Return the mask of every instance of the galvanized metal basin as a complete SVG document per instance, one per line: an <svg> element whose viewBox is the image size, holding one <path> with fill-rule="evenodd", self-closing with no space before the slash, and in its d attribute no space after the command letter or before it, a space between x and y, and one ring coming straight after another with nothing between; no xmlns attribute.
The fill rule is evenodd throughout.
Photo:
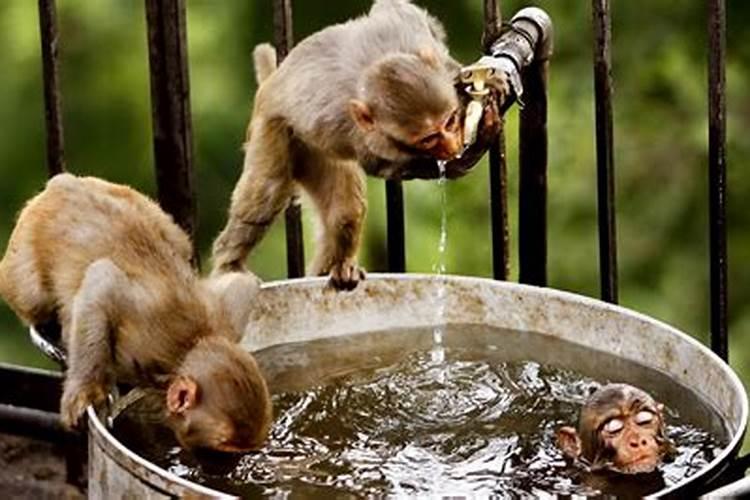
<svg viewBox="0 0 750 500"><path fill-rule="evenodd" d="M555 337L630 360L660 371L693 391L721 415L730 435L729 445L707 467L685 480L659 492L656 496L681 495L696 491L722 473L736 455L741 445L748 418L747 394L736 374L707 348L687 335L663 323L636 312L570 293L478 278L407 275L372 275L352 293L338 293L326 288L326 279L306 279L275 282L264 285L241 342L248 349L253 351L279 344L358 334L385 329L430 327L437 323L435 303L439 286L446 286L444 324L479 324L524 332L534 332ZM119 498L131 495L141 498L165 498L195 495L221 497L226 495L181 479L149 463L121 445L107 430L100 417L90 410L90 465L89 492L92 498Z"/></svg>

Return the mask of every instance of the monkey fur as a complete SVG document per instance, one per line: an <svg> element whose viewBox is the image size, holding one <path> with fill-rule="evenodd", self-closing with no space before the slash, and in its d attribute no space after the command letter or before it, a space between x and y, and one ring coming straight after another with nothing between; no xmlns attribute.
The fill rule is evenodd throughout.
<svg viewBox="0 0 750 500"><path fill-rule="evenodd" d="M446 160L445 173L450 179L466 174L500 131L497 105L489 100L479 140L458 160L463 145L462 122L466 98L456 91L459 64L449 56L443 29L437 20L407 0L376 0L368 15L324 29L302 41L277 68L274 48L263 44L255 49L256 75L260 83L255 98L252 118L247 131L243 172L233 192L227 224L213 245L214 273L242 270L247 254L259 243L270 225L300 187L308 194L321 222L316 251L308 274L330 276L330 283L338 289L352 289L365 276L356 259L367 210L364 174L390 179L437 178L439 171L436 160ZM508 93L507 81L500 78L490 83L499 93Z"/></svg>
<svg viewBox="0 0 750 500"><path fill-rule="evenodd" d="M577 429L570 427L562 427L557 432L558 445L568 459L584 463L591 471L608 471L623 474L641 474L653 472L666 456L672 452L672 446L666 435L662 404L656 402L649 394L638 388L625 384L607 384L592 394L582 408Z"/></svg>
<svg viewBox="0 0 750 500"><path fill-rule="evenodd" d="M250 273L233 273L201 280L190 266L191 246L187 235L154 202L130 188L95 179L62 174L50 179L44 191L29 201L20 214L0 267L0 295L28 326L59 321L68 358L61 408L62 422L69 428L77 426L88 404L102 404L113 382L163 388L166 421L185 448L208 448L223 451L244 451L262 446L273 418L269 392L253 357L238 345L250 306L259 288L258 280Z"/></svg>

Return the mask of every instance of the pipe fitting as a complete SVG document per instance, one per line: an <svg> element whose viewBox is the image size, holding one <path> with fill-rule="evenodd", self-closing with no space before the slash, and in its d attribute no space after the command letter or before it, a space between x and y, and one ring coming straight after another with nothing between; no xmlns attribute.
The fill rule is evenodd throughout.
<svg viewBox="0 0 750 500"><path fill-rule="evenodd" d="M534 56L536 60L542 61L547 60L552 56L554 49L554 29L552 21L549 15L542 9L535 7L528 7L521 10L514 15L510 22L511 26L516 29L520 29L530 34L528 28L529 23L536 31L536 36L532 37L533 41Z"/></svg>

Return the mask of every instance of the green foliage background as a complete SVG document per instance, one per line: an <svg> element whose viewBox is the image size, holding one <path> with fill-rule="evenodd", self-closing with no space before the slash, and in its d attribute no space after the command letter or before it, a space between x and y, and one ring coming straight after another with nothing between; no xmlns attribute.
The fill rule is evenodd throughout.
<svg viewBox="0 0 750 500"><path fill-rule="evenodd" d="M708 336L706 19L704 2L628 0L614 3L615 147L621 292L622 304L675 325L705 342ZM59 3L62 88L67 162L71 171L129 184L150 195L155 192L152 159L148 70L143 1L98 0ZM535 4L549 11L556 25L556 50L550 72L549 267L551 286L592 296L598 295L598 274L590 1L502 1L506 17L525 5ZM255 84L249 56L254 44L271 39L271 0L188 0L188 29L195 160L200 216L199 243L204 255L222 224L230 193L241 168L241 146ZM44 127L38 25L35 1L7 0L0 3L0 185L0 247L5 247L15 215L25 200L42 188L45 180ZM750 46L742 34L750 19L750 2L728 2L728 127L731 362L747 382L750 378L750 239L750 214L743 204L750 195L750 174L742 169L750 153L750 74ZM487 168L484 162L467 177L449 185L448 269L450 273L491 276ZM430 272L436 256L441 201L435 182L414 181L406 187L408 271ZM445 23L454 55L466 64L477 58L482 22L481 0L419 0ZM368 0L295 1L296 34L299 39L325 26L366 11ZM371 272L385 269L384 189L380 181L370 180L370 210L361 260ZM23 328L4 304L0 304L0 361L50 367L31 347ZM278 223L251 259L251 268L267 281L285 277L283 224ZM517 110L511 111L507 125L511 195L512 242L517 241ZM307 255L311 255L312 223L306 219ZM512 274L517 277L516 254Z"/></svg>

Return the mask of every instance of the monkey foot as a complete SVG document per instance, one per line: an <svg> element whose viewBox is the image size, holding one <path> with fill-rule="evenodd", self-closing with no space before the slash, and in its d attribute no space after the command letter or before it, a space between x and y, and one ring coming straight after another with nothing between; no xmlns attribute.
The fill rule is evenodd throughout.
<svg viewBox="0 0 750 500"><path fill-rule="evenodd" d="M343 290L347 291L352 290L357 286L360 281L365 279L366 275L365 270L359 266L356 262L348 261L333 266L330 273L329 285L338 290Z"/></svg>
<svg viewBox="0 0 750 500"><path fill-rule="evenodd" d="M84 385L66 385L61 403L61 419L64 426L69 429L79 428L81 418L90 404L97 405L105 401L107 397L107 390L103 385L97 384L88 384Z"/></svg>

